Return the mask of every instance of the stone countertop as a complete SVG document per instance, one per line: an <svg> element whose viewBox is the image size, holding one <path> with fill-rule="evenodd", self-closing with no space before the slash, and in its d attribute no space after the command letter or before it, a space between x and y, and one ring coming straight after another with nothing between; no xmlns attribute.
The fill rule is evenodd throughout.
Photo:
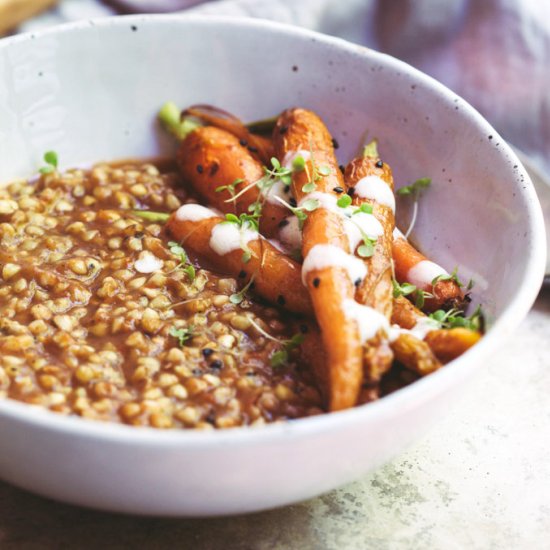
<svg viewBox="0 0 550 550"><path fill-rule="evenodd" d="M425 438L392 462L354 483L307 502L276 510L238 517L207 519L146 519L95 512L49 501L0 483L0 546L1 550L109 548L133 548L256 549L342 550L363 548L388 549L468 549L472 550L538 548L549 542L550 525L550 296L548 292L541 296L514 339L501 349L469 388L461 402Z"/></svg>

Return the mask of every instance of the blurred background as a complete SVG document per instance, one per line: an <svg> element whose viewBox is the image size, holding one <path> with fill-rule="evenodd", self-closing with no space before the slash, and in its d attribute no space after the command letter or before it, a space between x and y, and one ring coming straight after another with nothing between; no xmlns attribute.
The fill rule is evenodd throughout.
<svg viewBox="0 0 550 550"><path fill-rule="evenodd" d="M297 25L334 35L391 54L408 62L444 83L475 106L511 144L521 151L524 161L539 180L549 180L550 168L550 2L546 0L0 0L0 36L31 31L75 20L134 13L201 13L264 18Z"/></svg>

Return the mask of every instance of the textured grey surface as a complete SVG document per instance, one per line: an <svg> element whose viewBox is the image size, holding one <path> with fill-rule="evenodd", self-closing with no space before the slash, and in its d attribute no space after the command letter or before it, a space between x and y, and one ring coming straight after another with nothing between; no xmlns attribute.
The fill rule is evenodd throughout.
<svg viewBox="0 0 550 550"><path fill-rule="evenodd" d="M305 503L263 513L229 518L207 519L147 519L99 513L51 502L31 495L5 484L0 484L0 549L150 548L335 550L364 548L387 549L469 549L473 550L539 548L547 547L550 531L550 293L540 297L534 309L513 338L494 357L455 409L422 441L391 463L357 482Z"/></svg>

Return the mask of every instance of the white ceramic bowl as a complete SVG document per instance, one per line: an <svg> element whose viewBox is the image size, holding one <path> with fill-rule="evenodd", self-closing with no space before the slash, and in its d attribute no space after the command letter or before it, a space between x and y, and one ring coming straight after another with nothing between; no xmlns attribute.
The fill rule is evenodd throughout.
<svg viewBox="0 0 550 550"><path fill-rule="evenodd" d="M63 167L125 157L149 156L170 151L171 143L158 132L154 118L160 104L169 98L183 106L198 102L218 105L250 120L267 117L295 104L314 109L323 117L342 146L337 153L344 162L353 155L365 131L379 138L382 155L391 164L400 185L426 175L435 181L423 200L415 233L425 252L450 269L460 264L462 274L476 278L475 300L483 302L493 325L481 343L448 367L378 402L351 410L262 428L203 433L176 431L164 432L67 418L16 402L0 401L0 476L7 481L49 497L101 509L155 515L215 515L261 510L311 497L359 477L397 453L427 429L464 390L465 384L491 357L491 351L526 315L539 289L544 269L545 241L541 211L529 179L509 147L473 108L440 84L395 59L340 40L289 27L259 21L215 18L148 16L88 22L0 41L0 182L35 172L45 149L57 150Z"/></svg>

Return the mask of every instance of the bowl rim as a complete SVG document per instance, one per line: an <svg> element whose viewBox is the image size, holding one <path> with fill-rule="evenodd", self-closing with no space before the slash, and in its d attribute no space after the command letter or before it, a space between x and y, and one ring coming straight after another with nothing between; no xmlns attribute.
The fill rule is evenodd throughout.
<svg viewBox="0 0 550 550"><path fill-rule="evenodd" d="M514 177L516 181L523 179L524 186L517 185L517 192L524 197L533 240L529 246L530 254L525 267L522 285L506 306L485 337L464 355L442 369L374 402L347 410L257 427L238 427L227 430L160 430L148 427L137 427L105 421L87 420L74 416L64 416L38 406L7 399L0 400L0 417L40 428L88 439L112 441L125 445L150 445L163 448L200 449L216 447L261 445L266 441L301 439L350 427L356 424L375 422L380 418L393 416L399 411L416 408L418 404L442 393L449 387L466 379L477 365L496 345L499 338L519 325L530 309L539 291L543 278L546 253L546 238L542 211L531 180L519 159L507 143L473 106L438 81L406 63L391 56L348 41L292 25L259 19L233 16L188 14L150 14L95 18L61 25L0 40L0 51L43 37L111 27L125 27L139 24L150 25L180 25L230 26L242 30L261 30L295 38L318 42L351 55L370 58L423 84L444 100L455 105L459 102L462 114L484 135L492 134L500 144L499 151L503 161L517 166Z"/></svg>

